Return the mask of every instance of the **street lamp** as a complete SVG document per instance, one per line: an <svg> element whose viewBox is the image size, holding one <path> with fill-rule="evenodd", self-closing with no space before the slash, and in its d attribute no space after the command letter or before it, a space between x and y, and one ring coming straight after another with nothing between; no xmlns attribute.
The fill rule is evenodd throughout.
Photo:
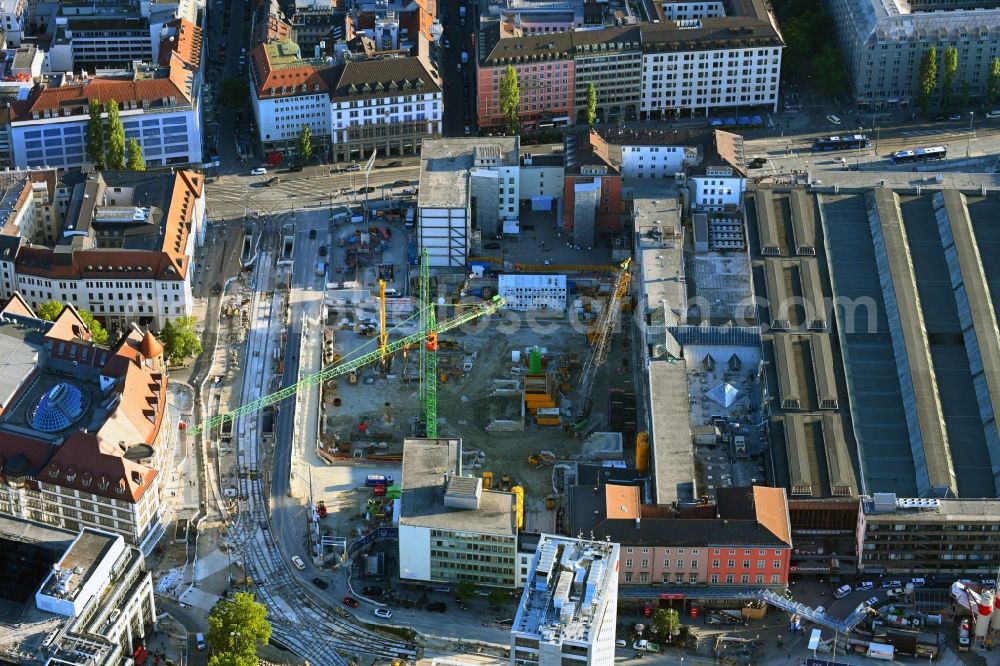
<svg viewBox="0 0 1000 666"><path fill-rule="evenodd" d="M967 143L966 158L968 159L970 156L971 144L971 140L973 132L973 128L974 112L970 110L969 115L970 115L969 132L967 138Z"/></svg>
<svg viewBox="0 0 1000 666"><path fill-rule="evenodd" d="M860 157L862 148L866 141L862 138L858 138L858 147L856 157L856 168L859 168ZM858 137L863 137L863 127L859 126L858 129Z"/></svg>

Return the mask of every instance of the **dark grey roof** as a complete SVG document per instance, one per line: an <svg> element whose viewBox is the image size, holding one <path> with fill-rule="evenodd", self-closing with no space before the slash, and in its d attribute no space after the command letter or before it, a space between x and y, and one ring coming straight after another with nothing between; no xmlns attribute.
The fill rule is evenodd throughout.
<svg viewBox="0 0 1000 666"><path fill-rule="evenodd" d="M420 58L415 57L386 58L349 62L344 65L320 72L330 87L330 96L333 101L340 99L364 99L368 98L433 93L442 91Z"/></svg>
<svg viewBox="0 0 1000 666"><path fill-rule="evenodd" d="M14 261L21 243L21 238L17 236L0 235L0 261Z"/></svg>
<svg viewBox="0 0 1000 666"><path fill-rule="evenodd" d="M639 26L609 27L598 30L586 30L566 32L536 34L499 39L499 26L494 29L480 31L482 37L491 41L484 41L484 52L481 60L485 66L495 66L531 62L534 58L543 60L591 56L622 51L639 50L641 41Z"/></svg>
<svg viewBox="0 0 1000 666"><path fill-rule="evenodd" d="M567 511L568 528L572 536L583 534L586 538L592 532L595 539L608 539L623 545L642 545L669 547L694 547L712 545L743 545L778 547L788 545L754 518L744 519L737 508L730 508L732 517L648 517L644 515L640 521L625 519L607 519L604 492L595 493L593 487L580 485L569 488ZM711 513L715 509L709 505L704 513ZM752 515L754 504L747 502ZM749 492L749 488L739 489L727 489ZM696 513L701 507L696 507L692 510Z"/></svg>

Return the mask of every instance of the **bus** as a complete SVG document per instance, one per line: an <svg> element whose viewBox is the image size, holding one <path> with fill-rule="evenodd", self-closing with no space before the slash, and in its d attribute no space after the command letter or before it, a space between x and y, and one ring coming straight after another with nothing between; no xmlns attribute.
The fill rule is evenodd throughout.
<svg viewBox="0 0 1000 666"><path fill-rule="evenodd" d="M838 136L820 137L815 139L812 148L813 151L827 151L870 148L872 143L867 135L850 135L846 136Z"/></svg>
<svg viewBox="0 0 1000 666"><path fill-rule="evenodd" d="M933 160L941 160L947 158L947 149L942 146L935 146L924 148L908 149L892 153L890 157L893 164L899 164L915 162L923 162Z"/></svg>

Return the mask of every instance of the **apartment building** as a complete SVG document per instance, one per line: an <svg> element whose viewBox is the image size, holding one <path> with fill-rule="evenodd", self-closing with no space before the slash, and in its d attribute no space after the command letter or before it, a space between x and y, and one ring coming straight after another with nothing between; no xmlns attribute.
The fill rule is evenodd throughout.
<svg viewBox="0 0 1000 666"><path fill-rule="evenodd" d="M699 163L691 167L688 174L688 183L692 210L702 211L738 211L746 185L747 169L742 136L728 132L717 130L712 133L711 141L705 146L705 151Z"/></svg>
<svg viewBox="0 0 1000 666"><path fill-rule="evenodd" d="M162 345L150 334L132 327L110 347L95 344L87 327L73 306L67 305L54 322L41 321L20 294L13 295L0 310L0 342L10 360L0 416L0 451L6 483L0 487L0 514L74 531L89 527L121 535L125 541L148 554L163 535L166 519L162 503L160 470L165 467L172 429L167 404L167 377Z"/></svg>
<svg viewBox="0 0 1000 666"><path fill-rule="evenodd" d="M1000 524L996 520L1000 507L1000 501L993 499L898 498L894 493L875 493L862 499L858 541L861 545L858 561L858 572L866 574L905 575L938 575L958 577L984 576L993 578L1000 564Z"/></svg>
<svg viewBox="0 0 1000 666"><path fill-rule="evenodd" d="M591 485L571 487L568 497L568 532L601 534L620 544L619 583L623 585L659 585L677 587L716 585L782 588L788 584L792 546L787 497L783 489L760 486L718 489L716 504L643 505L640 500L641 486L603 483L595 488Z"/></svg>
<svg viewBox="0 0 1000 666"><path fill-rule="evenodd" d="M615 573L620 561L619 544L602 541L578 539L542 534L539 539L510 634L510 666L561 666L565 664L601 666L615 662L618 581Z"/></svg>
<svg viewBox="0 0 1000 666"><path fill-rule="evenodd" d="M514 588L517 578L517 536L519 516L516 498L513 493L482 489L482 478L463 476L461 439L408 439L404 442L399 523L399 557L400 579L454 584L463 581L504 588Z"/></svg>
<svg viewBox="0 0 1000 666"><path fill-rule="evenodd" d="M88 161L85 152L85 136L89 115L89 100L96 100L103 104L116 99L127 138L134 138L139 142L147 166L189 165L202 163L202 139L200 114L202 78L200 70L202 38L200 29L186 20L178 19L165 29L164 36L165 43L157 63L141 65L117 75L94 77L70 74L49 76L43 84L36 85L26 99L12 104L10 110L10 130L14 167L75 169Z"/></svg>
<svg viewBox="0 0 1000 666"><path fill-rule="evenodd" d="M985 91L991 59L1000 55L1000 3L993 1L969 3L959 0L925 0L910 2L898 0L862 0L859 4L849 0L830 0L825 4L831 15L846 69L849 76L856 106L861 109L905 108L915 104L918 95L920 62L925 52L933 46L938 50L938 73L943 71L944 50L953 46L958 52L958 65L954 85L957 92L967 85L971 99L981 99Z"/></svg>
<svg viewBox="0 0 1000 666"><path fill-rule="evenodd" d="M6 199L12 202L0 234L0 285L0 297L9 298L17 291L32 308L53 299L89 311L110 329L125 330L133 323L159 330L168 320L191 315L193 304L191 289L193 267L190 260L196 245L203 244L207 214L202 176L192 172L104 172L90 176L68 171L60 181L45 180L33 173L30 179L26 175L8 190ZM48 245L27 245L50 240L54 234L56 241Z"/></svg>

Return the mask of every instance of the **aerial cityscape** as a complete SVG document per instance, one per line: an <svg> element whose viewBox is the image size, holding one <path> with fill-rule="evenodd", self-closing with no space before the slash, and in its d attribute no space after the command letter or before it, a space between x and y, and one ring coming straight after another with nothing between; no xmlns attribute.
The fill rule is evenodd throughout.
<svg viewBox="0 0 1000 666"><path fill-rule="evenodd" d="M1000 327L992 296L1000 296L1000 0L0 0L0 581L0 666L610 666L615 664L857 666L870 663L1000 666Z"/></svg>

